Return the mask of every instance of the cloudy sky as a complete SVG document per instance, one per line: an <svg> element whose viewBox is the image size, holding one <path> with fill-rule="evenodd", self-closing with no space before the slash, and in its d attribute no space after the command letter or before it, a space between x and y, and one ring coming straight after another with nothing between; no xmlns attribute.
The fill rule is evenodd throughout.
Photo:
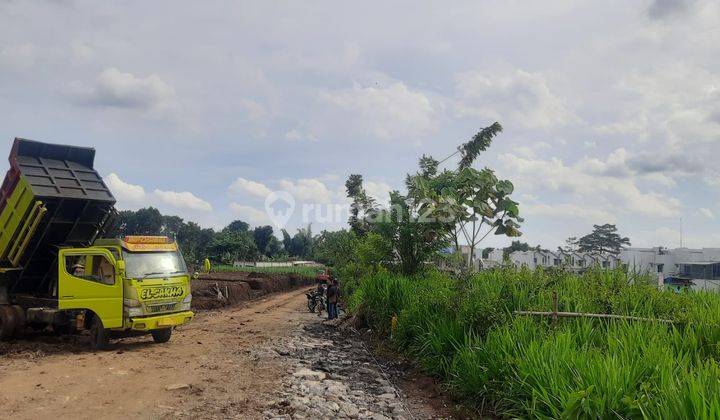
<svg viewBox="0 0 720 420"><path fill-rule="evenodd" d="M524 240L553 248L568 237L586 233L594 223L614 222L638 246L679 246L681 218L686 246L720 246L720 19L718 0L567 1L335 2L170 2L0 1L0 154L6 156L14 136L97 148L96 166L116 195L120 209L150 206L217 228L238 217L253 224L266 223L265 198L271 191L287 190L298 202L287 227L293 229L301 223L303 203L344 204L343 184L349 173L363 173L369 191L383 201L389 189L402 188L404 174L415 170L418 157L424 153L443 158L482 127L499 120L506 129L476 165L491 167L514 183L525 221ZM316 231L343 226L317 205L307 212ZM492 237L486 245L503 245L509 241Z"/></svg>

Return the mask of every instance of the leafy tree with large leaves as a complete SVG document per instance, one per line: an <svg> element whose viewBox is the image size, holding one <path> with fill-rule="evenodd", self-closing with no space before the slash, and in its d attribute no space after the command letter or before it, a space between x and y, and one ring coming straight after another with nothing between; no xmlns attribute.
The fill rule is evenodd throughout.
<svg viewBox="0 0 720 420"><path fill-rule="evenodd" d="M623 237L617 233L617 228L615 224L607 224L600 225L593 225L593 232L579 238L573 243L579 252L592 252L618 254L627 246L631 245L630 241L628 237Z"/></svg>
<svg viewBox="0 0 720 420"><path fill-rule="evenodd" d="M503 130L498 122L482 129L468 142L462 144L458 149L461 159L456 171L447 170L437 173L438 163L432 157L424 156L420 159L420 171L413 176L408 176L406 183L410 196L418 203L423 203L424 212L433 219L445 222L444 231L458 249L461 238L471 247L468 256L468 266L473 262L476 246L491 233L513 237L520 236L520 223L524 221L519 215L518 203L510 198L515 186L510 181L498 179L490 168L479 170L471 166L475 159L490 146L493 137Z"/></svg>

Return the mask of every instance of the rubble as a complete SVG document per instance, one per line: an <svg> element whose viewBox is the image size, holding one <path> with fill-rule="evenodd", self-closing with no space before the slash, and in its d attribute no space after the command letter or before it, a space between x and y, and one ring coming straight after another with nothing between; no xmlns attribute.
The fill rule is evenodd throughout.
<svg viewBox="0 0 720 420"><path fill-rule="evenodd" d="M332 324L322 323L312 323L288 337L282 337L274 342L272 348L265 351L283 355L290 366L289 375L282 380L283 386L272 405L264 414L268 418L311 419L359 419L396 420L412 418L399 393L362 343L359 338L346 331L341 331Z"/></svg>

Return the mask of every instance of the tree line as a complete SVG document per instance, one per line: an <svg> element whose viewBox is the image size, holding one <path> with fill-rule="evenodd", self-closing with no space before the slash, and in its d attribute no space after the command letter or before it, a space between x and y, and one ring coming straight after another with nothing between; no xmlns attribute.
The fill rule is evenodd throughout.
<svg viewBox="0 0 720 420"><path fill-rule="evenodd" d="M269 259L278 260L295 258L300 259L309 259L313 257L313 236L310 225L300 229L293 235L281 229L282 239L277 238L273 227L268 225L253 227L241 220L236 220L219 230L204 228L192 221L186 221L177 215L164 215L153 206L135 211L129 210L120 211L108 233L112 237L120 237L126 235L164 235L174 238L180 246L184 257L189 264L197 264L206 258L216 263L231 264L236 260L253 261Z"/></svg>

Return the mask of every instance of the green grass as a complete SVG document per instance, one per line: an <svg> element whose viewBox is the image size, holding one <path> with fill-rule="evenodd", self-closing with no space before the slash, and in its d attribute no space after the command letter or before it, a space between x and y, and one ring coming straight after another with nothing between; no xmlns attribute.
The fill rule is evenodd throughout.
<svg viewBox="0 0 720 420"><path fill-rule="evenodd" d="M498 270L483 272L466 279L454 280L438 273L409 278L385 272L363 278L350 300L353 310L378 332L387 337L398 350L414 357L427 372L444 380L448 389L468 404L486 413L506 417L539 418L720 418L720 295L708 293L676 294L662 291L640 280L631 282L623 271L593 271L580 276L554 271ZM607 313L674 320L674 324L618 320L577 318L560 319L555 325L547 318L513 316L515 310L551 311L553 290L557 292L559 311Z"/></svg>
<svg viewBox="0 0 720 420"><path fill-rule="evenodd" d="M213 265L212 271L221 272L252 272L275 273L293 273L309 277L316 277L321 270L321 268L315 267L300 266L288 267L250 267L246 266L240 267L236 267L228 265Z"/></svg>

